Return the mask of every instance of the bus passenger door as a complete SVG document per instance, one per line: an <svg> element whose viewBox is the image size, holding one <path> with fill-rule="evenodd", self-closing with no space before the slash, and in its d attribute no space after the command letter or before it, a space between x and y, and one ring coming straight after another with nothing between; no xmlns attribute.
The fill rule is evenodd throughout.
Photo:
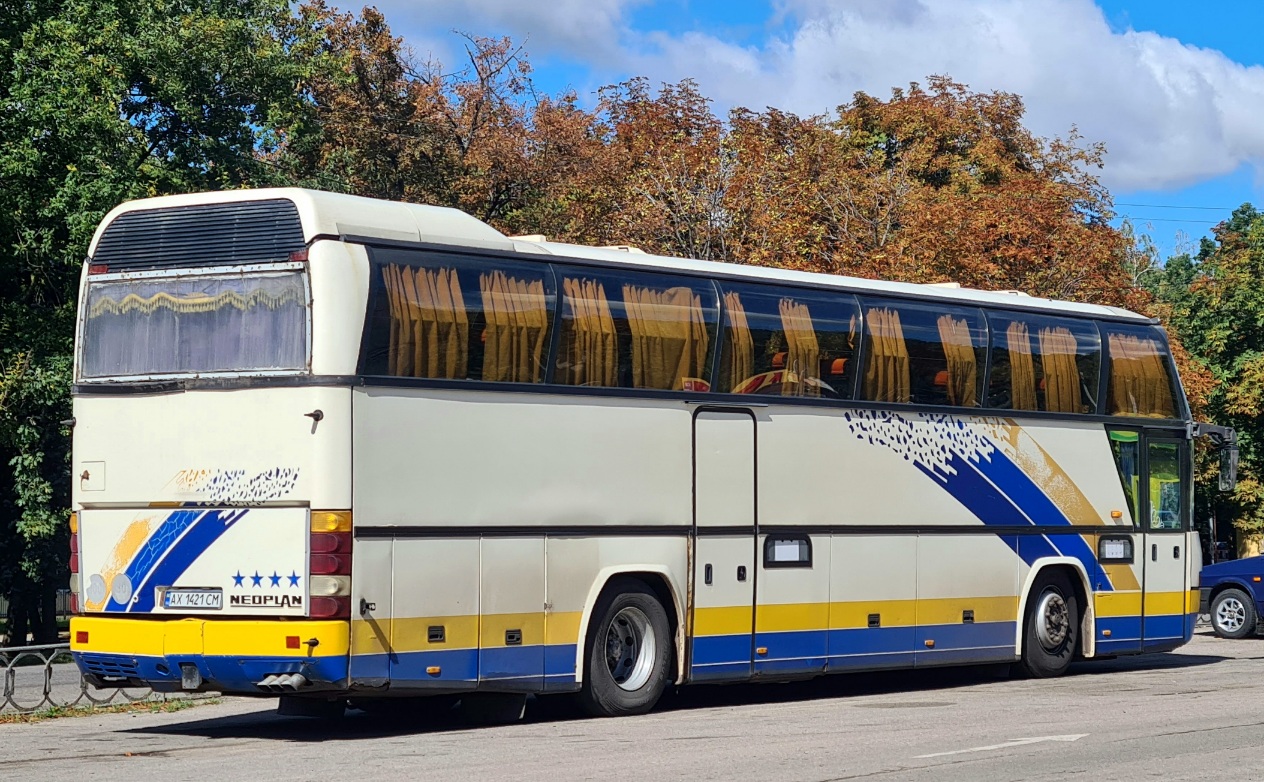
<svg viewBox="0 0 1264 782"><path fill-rule="evenodd" d="M694 539L690 675L693 680L750 678L752 670L754 615L756 508L755 417L748 410L700 408L694 416Z"/></svg>
<svg viewBox="0 0 1264 782"><path fill-rule="evenodd" d="M1197 610L1188 608L1187 566L1191 471L1188 454L1189 442L1180 437L1147 435L1145 439L1145 487L1139 500L1143 509L1141 522L1143 545L1137 554L1143 560L1142 643L1145 650L1156 650L1181 644L1187 640L1193 627L1187 627L1187 616Z"/></svg>

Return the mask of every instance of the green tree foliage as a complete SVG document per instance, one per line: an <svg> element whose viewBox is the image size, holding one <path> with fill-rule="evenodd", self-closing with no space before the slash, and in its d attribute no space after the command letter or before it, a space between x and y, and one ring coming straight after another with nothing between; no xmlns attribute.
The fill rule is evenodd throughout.
<svg viewBox="0 0 1264 782"><path fill-rule="evenodd" d="M290 8L281 0L155 0L146 3L106 0L4 0L0 5L0 306L0 591L11 596L10 635L21 641L29 630L42 642L54 637L53 591L65 582L66 512L69 502L68 429L60 423L71 415L69 395L76 282L94 229L108 210L127 199L176 192L239 187L265 177L268 152L284 141L284 128L299 124L308 108L300 92L302 61L289 56L293 42Z"/></svg>
<svg viewBox="0 0 1264 782"><path fill-rule="evenodd" d="M1264 533L1264 288L1259 284L1264 277L1264 214L1246 203L1213 230L1214 239L1203 239L1196 254L1182 254L1168 260L1164 268L1149 277L1149 283L1161 303L1167 321L1195 362L1207 368L1215 384L1208 391L1205 413L1209 420L1233 426L1239 433L1241 453L1239 486L1235 494L1218 502L1217 518L1232 517L1241 541Z"/></svg>

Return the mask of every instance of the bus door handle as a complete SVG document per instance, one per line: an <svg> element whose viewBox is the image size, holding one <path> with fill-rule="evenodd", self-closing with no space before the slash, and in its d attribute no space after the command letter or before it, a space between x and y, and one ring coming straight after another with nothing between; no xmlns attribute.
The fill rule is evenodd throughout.
<svg viewBox="0 0 1264 782"><path fill-rule="evenodd" d="M1173 547L1173 555L1175 559L1180 559L1180 547L1181 546L1177 545Z"/></svg>
<svg viewBox="0 0 1264 782"><path fill-rule="evenodd" d="M376 604L368 601L364 598L361 598L359 604L360 615L366 615L376 610Z"/></svg>
<svg viewBox="0 0 1264 782"><path fill-rule="evenodd" d="M1157 561L1157 544L1152 544L1152 561Z"/></svg>

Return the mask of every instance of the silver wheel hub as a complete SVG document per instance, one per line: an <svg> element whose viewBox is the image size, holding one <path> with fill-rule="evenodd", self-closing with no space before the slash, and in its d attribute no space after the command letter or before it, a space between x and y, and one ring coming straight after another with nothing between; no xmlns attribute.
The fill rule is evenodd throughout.
<svg viewBox="0 0 1264 782"><path fill-rule="evenodd" d="M1052 652L1057 651L1066 640L1070 632L1070 616L1066 600L1058 592L1050 591L1042 595L1036 608L1035 617L1035 627L1038 640L1045 649Z"/></svg>
<svg viewBox="0 0 1264 782"><path fill-rule="evenodd" d="M619 611L610 623L605 640L606 660L609 671L616 684L623 690L632 691L639 689L649 681L656 656L657 640L648 616L639 608L629 606Z"/></svg>
<svg viewBox="0 0 1264 782"><path fill-rule="evenodd" d="M1246 609L1241 601L1233 597L1229 597L1220 601L1216 609L1215 620L1218 627L1225 632L1233 633L1241 629L1246 620Z"/></svg>

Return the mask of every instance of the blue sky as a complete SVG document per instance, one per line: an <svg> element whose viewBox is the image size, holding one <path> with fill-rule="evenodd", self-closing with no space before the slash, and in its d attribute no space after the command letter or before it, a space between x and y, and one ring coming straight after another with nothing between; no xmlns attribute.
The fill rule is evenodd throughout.
<svg viewBox="0 0 1264 782"><path fill-rule="evenodd" d="M379 0L378 6L420 57L432 55L446 63L459 62L462 42L453 29L477 35L508 35L527 45L538 89L552 93L572 88L588 103L599 86L640 74L660 83L695 78L720 112L739 105L755 109L771 106L803 114L826 113L860 89L878 96L931 74L947 74L979 91L1006 90L1024 96L1028 124L1039 136L1061 136L1075 125L1087 140L1105 142L1109 154L1101 176L1114 196L1119 214L1128 216L1167 254L1193 244L1242 202L1264 203L1264 0L794 0L402 0Z"/></svg>

